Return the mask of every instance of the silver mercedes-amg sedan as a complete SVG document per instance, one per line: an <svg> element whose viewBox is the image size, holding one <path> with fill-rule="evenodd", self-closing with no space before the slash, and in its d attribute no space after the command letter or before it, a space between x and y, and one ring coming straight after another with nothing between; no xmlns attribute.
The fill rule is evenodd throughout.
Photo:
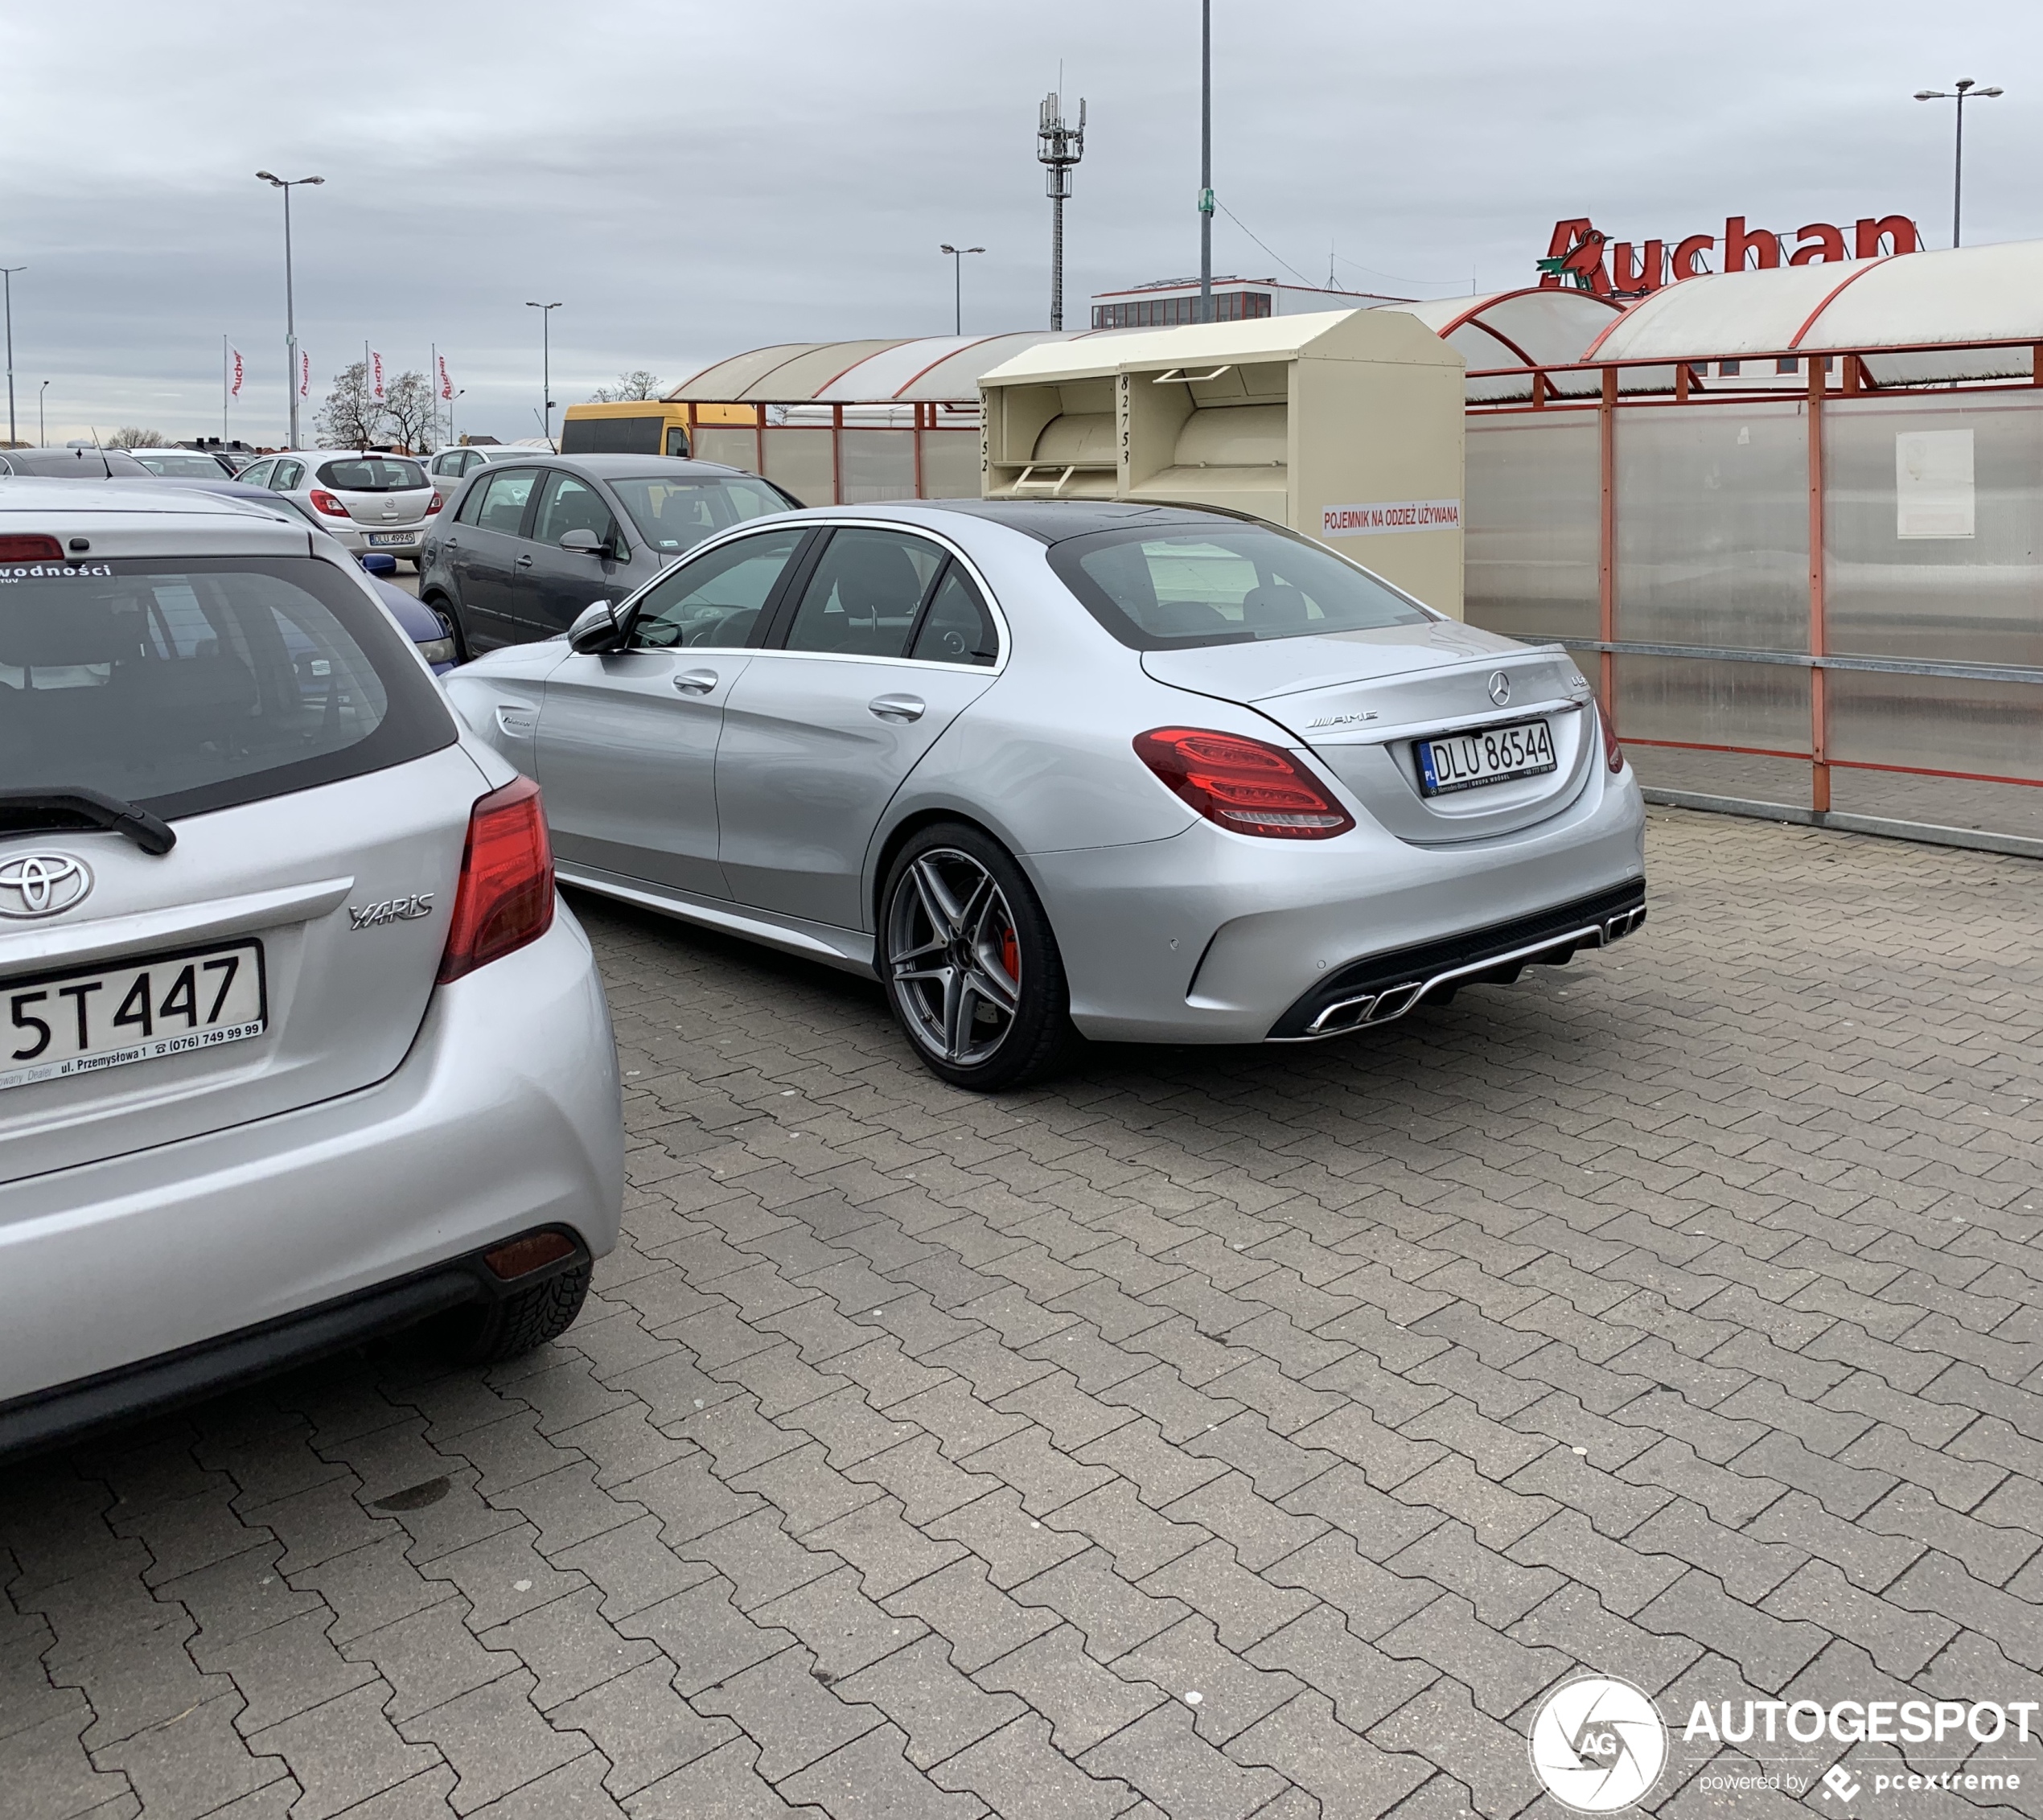
<svg viewBox="0 0 2043 1820"><path fill-rule="evenodd" d="M1456 622L1312 540L1222 511L1108 503L963 501L821 509L754 521L704 545L620 605L592 605L565 639L499 651L450 674L445 687L474 729L541 785L562 881L879 979L919 1057L948 1082L990 1091L1039 1077L1071 1038L1194 1043L1303 1042L1379 1025L1471 983L1499 983L1626 935L1644 918L1643 811L1637 786L1572 659Z"/></svg>

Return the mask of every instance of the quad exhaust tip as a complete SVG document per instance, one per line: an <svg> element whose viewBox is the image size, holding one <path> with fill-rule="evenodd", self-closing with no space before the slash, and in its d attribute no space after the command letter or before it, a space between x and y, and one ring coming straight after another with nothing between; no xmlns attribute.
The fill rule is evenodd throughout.
<svg viewBox="0 0 2043 1820"><path fill-rule="evenodd" d="M1443 972L1421 980L1408 981L1371 993L1338 1001L1319 1012L1300 1037L1279 1040L1313 1040L1379 1025L1402 1017L1428 993L1451 983L1540 961L1543 957L1559 954L1564 961L1578 947L1605 947L1638 930L1646 919L1646 906L1642 904L1606 919L1516 951Z"/></svg>

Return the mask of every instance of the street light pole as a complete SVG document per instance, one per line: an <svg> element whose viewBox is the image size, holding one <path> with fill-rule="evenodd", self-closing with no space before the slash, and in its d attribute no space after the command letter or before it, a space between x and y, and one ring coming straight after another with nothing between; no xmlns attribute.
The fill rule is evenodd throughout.
<svg viewBox="0 0 2043 1820"><path fill-rule="evenodd" d="M39 417L39 447L47 446L44 409L47 387L51 381L46 378L41 384L38 399Z"/></svg>
<svg viewBox="0 0 2043 1820"><path fill-rule="evenodd" d="M6 327L6 360L8 395L9 446L14 446L16 439L14 360L11 333L11 276L28 268L23 267L0 269L0 289L4 289Z"/></svg>
<svg viewBox="0 0 2043 1820"><path fill-rule="evenodd" d="M265 170L259 170L255 176L282 191L286 286L288 440L290 447L295 450L302 446L300 435L299 367L294 323L294 287L290 211L290 191L293 187L323 185L324 178L317 175L286 181Z"/></svg>
<svg viewBox="0 0 2043 1820"><path fill-rule="evenodd" d="M550 313L562 306L559 302L541 303L528 300L526 306L539 309L542 314L542 388L544 408L542 423L544 438L550 448L552 445L550 416L553 404L550 396Z"/></svg>
<svg viewBox="0 0 2043 1820"><path fill-rule="evenodd" d="M1952 92L1920 90L1913 97L1919 101L1951 99L1956 103L1954 158L1953 249L1961 245L1963 109L1967 99L1993 98L2001 96L2004 91L1998 88L1979 88L1974 78L1959 79Z"/></svg>
<svg viewBox="0 0 2043 1820"><path fill-rule="evenodd" d="M986 249L982 247L959 248L946 243L941 246L941 253L952 257L954 261L954 336L962 338L961 298L961 261L964 255L984 253Z"/></svg>
<svg viewBox="0 0 2043 1820"><path fill-rule="evenodd" d="M1202 0L1202 146L1201 187L1198 204L1201 219L1201 249L1199 321L1210 323L1214 318L1211 281L1211 229L1215 200L1211 184L1211 0Z"/></svg>

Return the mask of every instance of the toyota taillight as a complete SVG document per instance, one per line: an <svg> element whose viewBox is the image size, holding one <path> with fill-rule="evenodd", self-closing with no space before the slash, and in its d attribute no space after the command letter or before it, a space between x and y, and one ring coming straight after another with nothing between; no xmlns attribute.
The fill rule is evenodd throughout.
<svg viewBox="0 0 2043 1820"><path fill-rule="evenodd" d="M1207 729L1165 726L1143 733L1132 742L1137 755L1173 792L1207 819L1235 832L1270 838L1316 840L1332 838L1354 828L1354 819L1309 770L1280 747L1253 738Z"/></svg>
<svg viewBox="0 0 2043 1820"><path fill-rule="evenodd" d="M335 495L323 489L314 487L310 493L310 500L314 509L327 516L345 518L350 516L347 507Z"/></svg>
<svg viewBox="0 0 2043 1820"><path fill-rule="evenodd" d="M521 778L476 801L471 812L449 934L438 977L442 984L455 980L541 937L550 926L554 911L555 885L553 860L538 785Z"/></svg>
<svg viewBox="0 0 2043 1820"><path fill-rule="evenodd" d="M1626 762L1624 754L1618 739L1602 710L1598 707L1595 710L1602 741L1607 767L1613 773L1622 772Z"/></svg>
<svg viewBox="0 0 2043 1820"><path fill-rule="evenodd" d="M46 534L0 534L0 561L63 561L64 552L57 539Z"/></svg>

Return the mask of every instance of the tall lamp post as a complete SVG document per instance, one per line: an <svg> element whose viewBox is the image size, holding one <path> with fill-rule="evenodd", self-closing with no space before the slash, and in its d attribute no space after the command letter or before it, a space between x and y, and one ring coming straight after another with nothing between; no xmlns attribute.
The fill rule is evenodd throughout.
<svg viewBox="0 0 2043 1820"><path fill-rule="evenodd" d="M943 243L940 252L954 258L954 336L962 337L961 298L961 261L964 255L984 253L986 249L982 247L960 248Z"/></svg>
<svg viewBox="0 0 2043 1820"><path fill-rule="evenodd" d="M544 409L542 424L544 438L551 447L550 413L554 405L550 396L550 313L562 306L559 302L541 303L528 300L526 306L541 310L542 315L542 387Z"/></svg>
<svg viewBox="0 0 2043 1820"><path fill-rule="evenodd" d="M41 384L39 392L38 405L39 414L39 447L47 446L45 420L45 407L47 391L51 381L46 378Z"/></svg>
<svg viewBox="0 0 2043 1820"><path fill-rule="evenodd" d="M13 446L16 440L14 360L11 334L11 276L28 269L24 267L0 269L0 289L4 289L6 327L6 361L8 396L9 446Z"/></svg>
<svg viewBox="0 0 2043 1820"><path fill-rule="evenodd" d="M1919 101L1951 98L1956 103L1954 161L1953 249L1961 244L1963 109L1967 100L2000 97L2004 92L1998 88L1978 88L1975 79L1959 79L1953 91L1918 91L1914 97Z"/></svg>
<svg viewBox="0 0 2043 1820"><path fill-rule="evenodd" d="M1201 246L1199 321L1210 323L1214 318L1211 282L1211 231L1216 199L1211 185L1211 0L1202 0L1201 186L1197 203L1201 220Z"/></svg>
<svg viewBox="0 0 2043 1820"><path fill-rule="evenodd" d="M293 187L323 185L324 178L317 175L286 181L265 170L259 170L255 175L282 192L286 286L288 438L290 449L301 448L300 429L299 368L294 321L294 286L290 217L290 191Z"/></svg>

